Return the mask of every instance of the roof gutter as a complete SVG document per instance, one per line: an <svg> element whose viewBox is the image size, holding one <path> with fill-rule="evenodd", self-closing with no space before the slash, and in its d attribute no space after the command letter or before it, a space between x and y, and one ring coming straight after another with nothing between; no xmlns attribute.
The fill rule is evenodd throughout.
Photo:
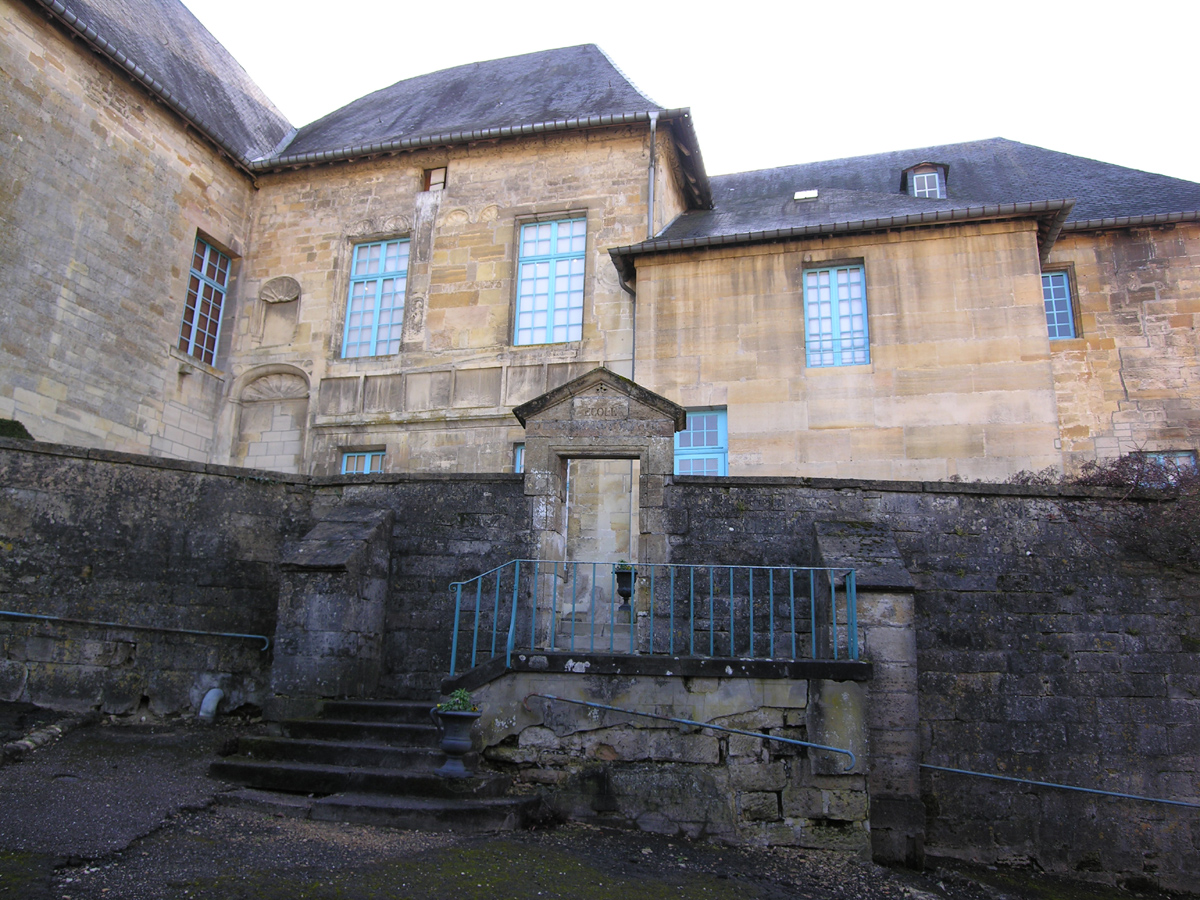
<svg viewBox="0 0 1200 900"><path fill-rule="evenodd" d="M102 36L90 25L73 13L59 0L33 0L97 52L114 63L166 105L182 117L206 138L213 143L240 169L252 178L255 174L251 161L244 153L236 149L207 126L199 115L125 53Z"/></svg>
<svg viewBox="0 0 1200 900"><path fill-rule="evenodd" d="M1165 213L1135 216L1112 217L1096 219L1080 220L1065 223L1060 230L1068 232L1075 232L1140 227L1148 227L1186 222L1200 221L1200 211Z"/></svg>
<svg viewBox="0 0 1200 900"><path fill-rule="evenodd" d="M1057 236L1061 224L1055 229L1054 223L1064 219L1074 205L1075 200L1065 199L967 207L901 216L799 226L790 228L693 238L648 240L639 244L612 248L608 251L623 281L636 277L633 262L636 257L657 253L722 246L763 243L792 239L947 224L969 221L994 220L1035 216L1048 220L1044 238L1039 232L1039 245L1044 255L1052 244L1051 235Z"/></svg>

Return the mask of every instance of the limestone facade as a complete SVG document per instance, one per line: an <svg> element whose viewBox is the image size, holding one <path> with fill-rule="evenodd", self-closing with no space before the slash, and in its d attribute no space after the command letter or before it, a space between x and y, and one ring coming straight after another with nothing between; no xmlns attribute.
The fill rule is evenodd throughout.
<svg viewBox="0 0 1200 900"><path fill-rule="evenodd" d="M36 439L301 474L333 475L347 453L371 453L387 473L511 472L524 435L513 408L601 365L691 409L720 409L728 416L728 475L1001 480L1022 469L1065 468L1135 450L1196 450L1200 445L1197 340L1199 226L1192 219L1156 228L1102 227L1062 232L1047 251L1045 221L1032 214L715 245L639 257L634 278L624 278L607 251L646 240L697 207L695 155L660 118L620 120L439 143L273 167L237 159L28 0L0 0L0 65L10 76L0 113L0 215L7 224L0 236L0 417L21 419ZM584 221L582 326L577 338L522 345L515 341L521 227L531 222ZM409 250L398 350L348 359L343 348L354 247L399 239ZM804 272L831 264L862 267L871 359L863 365L812 367L805 360ZM196 238L227 254L232 266L216 354L211 365L177 349ZM1043 271L1068 272L1079 338L1048 341L1041 290ZM426 190L428 172L444 169L445 190Z"/></svg>
<svg viewBox="0 0 1200 900"><path fill-rule="evenodd" d="M0 67L6 74L0 117L0 221L0 373L0 416L30 422L35 439L201 461L215 458L215 421L231 383L226 362L210 365L177 351L190 257L198 234L236 259L246 254L253 183L205 139L122 74L82 48L24 2L0 2Z"/></svg>

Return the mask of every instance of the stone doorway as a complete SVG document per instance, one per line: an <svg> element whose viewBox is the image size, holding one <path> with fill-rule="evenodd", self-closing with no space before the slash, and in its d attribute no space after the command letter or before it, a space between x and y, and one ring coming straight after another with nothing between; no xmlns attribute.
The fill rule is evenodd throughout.
<svg viewBox="0 0 1200 900"><path fill-rule="evenodd" d="M516 408L513 412L526 429L525 493L528 498L539 559L566 562L586 550L598 552L602 561L636 558L640 562L668 562L664 488L674 468L674 434L686 426L686 411L680 406L605 368L598 368ZM571 473L575 478L576 519L572 519ZM627 517L627 535L622 540L621 515ZM589 522L591 535L584 534Z"/></svg>

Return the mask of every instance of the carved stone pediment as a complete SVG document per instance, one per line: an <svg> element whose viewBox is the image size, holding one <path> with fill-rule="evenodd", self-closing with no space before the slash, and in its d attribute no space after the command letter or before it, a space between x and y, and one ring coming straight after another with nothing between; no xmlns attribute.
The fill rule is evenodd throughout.
<svg viewBox="0 0 1200 900"><path fill-rule="evenodd" d="M395 216L383 216L364 219L349 225L346 230L347 237L360 237L404 234L411 230L411 222L407 216L399 215Z"/></svg>
<svg viewBox="0 0 1200 900"><path fill-rule="evenodd" d="M243 390L241 399L247 402L265 400L296 399L306 398L309 392L306 382L300 376L284 373L274 373L262 377L252 382Z"/></svg>
<svg viewBox="0 0 1200 900"><path fill-rule="evenodd" d="M270 279L262 286L259 293L259 299L267 303L280 303L294 301L299 298L301 291L300 283L295 279L289 276L281 276Z"/></svg>

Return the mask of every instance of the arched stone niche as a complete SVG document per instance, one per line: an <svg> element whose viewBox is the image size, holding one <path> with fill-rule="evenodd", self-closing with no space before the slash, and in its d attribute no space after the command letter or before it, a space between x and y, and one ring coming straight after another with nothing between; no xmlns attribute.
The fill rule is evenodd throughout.
<svg viewBox="0 0 1200 900"><path fill-rule="evenodd" d="M233 454L235 464L281 472L298 473L303 471L304 447L308 416L309 384L307 376L302 370L281 364L261 367L245 374L236 387L236 401L238 408L236 423L237 434Z"/></svg>
<svg viewBox="0 0 1200 900"><path fill-rule="evenodd" d="M639 562L650 563L668 562L664 508L665 486L674 469L674 434L686 427L686 409L603 367L599 367L514 409L514 414L525 428L525 493L529 500L539 559L563 559L566 547L566 472L569 459L635 459L639 461L638 497L639 507Z"/></svg>
<svg viewBox="0 0 1200 900"><path fill-rule="evenodd" d="M301 286L297 280L289 276L281 276L270 279L260 288L259 297L262 307L261 337L263 345L281 345L290 344L294 338L296 325L298 321Z"/></svg>

